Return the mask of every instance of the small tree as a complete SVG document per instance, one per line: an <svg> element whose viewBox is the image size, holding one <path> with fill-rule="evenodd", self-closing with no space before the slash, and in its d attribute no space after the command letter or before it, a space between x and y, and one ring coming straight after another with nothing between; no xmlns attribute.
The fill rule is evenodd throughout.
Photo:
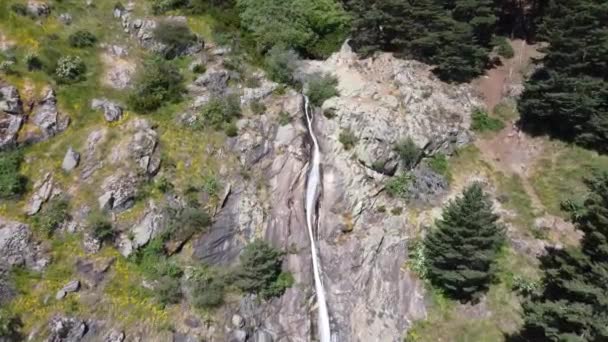
<svg viewBox="0 0 608 342"><path fill-rule="evenodd" d="M80 57L76 56L64 56L59 59L55 71L55 76L56 80L60 83L74 83L83 80L87 69L85 64Z"/></svg>
<svg viewBox="0 0 608 342"><path fill-rule="evenodd" d="M469 300L477 298L482 292L486 291L495 272L494 262L497 254L504 241L504 227L498 223L499 216L494 213L492 203L488 195L484 193L481 184L475 183L464 190L462 196L452 201L444 208L441 219L436 221L436 228L429 232L424 242L428 263L428 277L432 284L441 288L450 296L463 300Z"/></svg>
<svg viewBox="0 0 608 342"><path fill-rule="evenodd" d="M177 102L181 100L182 94L185 90L183 84L183 78L176 67L160 59L154 59L144 63L143 67L139 70L135 78L135 82L134 89L128 99L128 103L134 110L142 112L150 112L159 108L166 103Z"/></svg>
<svg viewBox="0 0 608 342"><path fill-rule="evenodd" d="M297 63L299 56L292 50L288 50L276 45L266 54L265 61L265 67L269 77L276 82L287 84L292 84L294 80L293 77L295 71L297 67Z"/></svg>
<svg viewBox="0 0 608 342"><path fill-rule="evenodd" d="M215 97L209 100L203 107L201 111L200 120L202 125L216 129L220 129L230 122L234 119L239 117L241 114L240 102L238 96L232 95L222 97Z"/></svg>
<svg viewBox="0 0 608 342"><path fill-rule="evenodd" d="M280 278L283 252L276 249L271 246L263 240L257 240L247 245L240 257L241 264L237 272L235 285L245 292L256 293L260 294L265 297L282 293L284 286L281 291L277 291L277 281L284 283L291 283L285 281L284 276Z"/></svg>

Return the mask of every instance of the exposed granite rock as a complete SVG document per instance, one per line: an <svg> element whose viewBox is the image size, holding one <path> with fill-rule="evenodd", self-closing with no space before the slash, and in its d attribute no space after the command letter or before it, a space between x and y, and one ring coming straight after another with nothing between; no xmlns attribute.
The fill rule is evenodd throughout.
<svg viewBox="0 0 608 342"><path fill-rule="evenodd" d="M129 151L133 159L145 174L150 175L155 175L160 167L160 152L157 148L158 140L158 135L152 128L147 120L138 119L131 122L130 124L130 128L134 133L129 145Z"/></svg>
<svg viewBox="0 0 608 342"><path fill-rule="evenodd" d="M38 246L32 240L32 235L28 226L22 223L5 219L0 217L0 264L6 265L10 268L16 266L25 266L36 270L40 270L48 264L48 259L42 257Z"/></svg>
<svg viewBox="0 0 608 342"><path fill-rule="evenodd" d="M62 169L66 171L71 171L77 167L80 160L80 154L77 152L71 147L69 147L64 157L62 164Z"/></svg>
<svg viewBox="0 0 608 342"><path fill-rule="evenodd" d="M133 245L133 248L137 249L145 245L153 238L159 234L164 226L164 215L152 200L149 204L143 217L131 230L133 237L132 241Z"/></svg>
<svg viewBox="0 0 608 342"><path fill-rule="evenodd" d="M98 197L99 207L103 210L111 210L117 212L123 211L133 206L140 182L139 177L132 173L124 173L120 172L106 178L101 186L102 190L102 194Z"/></svg>
<svg viewBox="0 0 608 342"><path fill-rule="evenodd" d="M34 192L28 203L26 211L27 215L33 215L37 213L41 210L43 204L45 203L52 197L59 195L61 192L58 188L54 186L53 178L51 173L47 172L44 176L35 183L33 187L34 188Z"/></svg>
<svg viewBox="0 0 608 342"><path fill-rule="evenodd" d="M71 25L73 18L71 14L67 13L63 13L59 15L59 21L60 21L65 25Z"/></svg>
<svg viewBox="0 0 608 342"><path fill-rule="evenodd" d="M109 333L107 337L102 341L105 342L121 342L125 341L126 336L124 332L117 330L112 329Z"/></svg>
<svg viewBox="0 0 608 342"><path fill-rule="evenodd" d="M103 281L108 271L115 261L115 258L105 258L101 259L93 259L89 260L85 259L80 259L76 261L75 268L79 276L82 277L84 283L90 288L94 288Z"/></svg>
<svg viewBox="0 0 608 342"><path fill-rule="evenodd" d="M68 282L65 286L58 291L55 297L58 300L65 298L67 294L75 292L79 290L80 286L80 281L78 280L71 280L73 281Z"/></svg>
<svg viewBox="0 0 608 342"><path fill-rule="evenodd" d="M447 193L448 187L448 183L446 179L425 166L420 166L412 171L412 181L409 190L409 198L418 202L429 203Z"/></svg>
<svg viewBox="0 0 608 342"><path fill-rule="evenodd" d="M82 179L86 180L90 178L96 170L100 169L104 165L103 160L103 156L98 155L99 153L99 146L105 142L107 135L107 129L101 128L90 132L87 138L86 144L86 148L84 154L84 164L82 168L81 175Z"/></svg>
<svg viewBox="0 0 608 342"><path fill-rule="evenodd" d="M50 335L45 340L45 342L80 342L87 332L87 325L85 321L73 317L55 316L49 322Z"/></svg>
<svg viewBox="0 0 608 342"><path fill-rule="evenodd" d="M35 141L45 140L65 130L68 126L70 121L68 117L63 115L58 112L56 95L53 89L48 88L45 92L43 99L38 102L34 110L31 121L34 124L40 129L40 133L27 138L30 140Z"/></svg>
<svg viewBox="0 0 608 342"><path fill-rule="evenodd" d="M31 16L36 17L47 17L49 16L51 12L51 8L47 2L40 1L36 0L28 0L27 5L27 11Z"/></svg>
<svg viewBox="0 0 608 342"><path fill-rule="evenodd" d="M24 121L22 102L17 88L0 84L0 150L17 145L16 144L18 133Z"/></svg>
<svg viewBox="0 0 608 342"><path fill-rule="evenodd" d="M280 86L276 83L268 80L259 76L260 82L259 87L253 88L245 88L243 91L243 95L241 98L241 104L244 105L249 103L253 101L258 101L263 99L269 96Z"/></svg>
<svg viewBox="0 0 608 342"><path fill-rule="evenodd" d="M104 114L104 117L107 122L111 122L119 120L122 117L123 111L122 107L117 104L106 99L93 99L91 104L91 108L97 110L102 110Z"/></svg>

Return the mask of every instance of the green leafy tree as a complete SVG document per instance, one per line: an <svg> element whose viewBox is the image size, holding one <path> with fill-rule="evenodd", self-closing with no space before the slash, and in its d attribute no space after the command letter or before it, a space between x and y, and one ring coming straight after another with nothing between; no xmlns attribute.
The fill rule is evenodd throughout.
<svg viewBox="0 0 608 342"><path fill-rule="evenodd" d="M584 212L573 218L577 229L584 233L580 248L548 249L548 253L541 259L541 268L544 273L542 290L538 293L530 296L524 304L524 326L519 337L527 341L570 341L575 342L598 341L608 341L608 173L604 173L587 182L590 193L584 204Z"/></svg>
<svg viewBox="0 0 608 342"><path fill-rule="evenodd" d="M180 55L196 42L197 38L192 32L186 23L173 20L163 20L158 23L153 32L154 38L165 45L163 52L165 58L172 59Z"/></svg>
<svg viewBox="0 0 608 342"><path fill-rule="evenodd" d="M81 48L86 47L90 47L94 45L97 41L97 37L89 31L85 30L79 30L69 35L68 40L69 44L73 47Z"/></svg>
<svg viewBox="0 0 608 342"><path fill-rule="evenodd" d="M607 24L608 2L601 0L565 0L550 2L539 33L539 38L547 41L549 45L545 51L546 55L541 59L542 67L525 83L525 88L518 105L525 128L535 132L545 132L603 152L608 151L608 61L606 57L608 53L608 28Z"/></svg>
<svg viewBox="0 0 608 342"><path fill-rule="evenodd" d="M452 201L443 209L442 218L436 221L436 228L430 231L424 241L424 245L428 263L427 267L428 277L432 284L444 290L447 295L465 301L476 299L487 290L495 272L495 258L504 240L504 227L498 222L499 216L494 213L491 199L483 191L481 184L475 183L464 190L463 195Z"/></svg>
<svg viewBox="0 0 608 342"><path fill-rule="evenodd" d="M316 106L320 106L328 99L335 96L340 95L337 89L338 81L334 76L327 74L322 75L320 74L316 74L309 80L306 93L311 103Z"/></svg>

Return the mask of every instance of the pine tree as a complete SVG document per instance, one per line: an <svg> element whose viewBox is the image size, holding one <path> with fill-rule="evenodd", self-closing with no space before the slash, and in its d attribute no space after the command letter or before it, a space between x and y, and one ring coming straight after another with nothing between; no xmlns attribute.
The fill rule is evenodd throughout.
<svg viewBox="0 0 608 342"><path fill-rule="evenodd" d="M525 324L520 337L528 341L599 341L608 341L608 172L588 182L590 194L584 205L584 213L575 219L576 227L585 233L580 248L550 249L547 255L541 258L541 267L544 272L543 287L542 292L528 299L523 305Z"/></svg>
<svg viewBox="0 0 608 342"><path fill-rule="evenodd" d="M481 184L475 183L463 191L462 196L452 201L444 208L441 219L436 221L436 228L429 233L424 242L428 264L428 276L433 285L442 288L449 296L462 300L468 300L475 299L486 291L495 272L494 262L499 249L504 241L504 227L498 222L499 216L494 213L492 203L488 195L484 193Z"/></svg>
<svg viewBox="0 0 608 342"><path fill-rule="evenodd" d="M608 2L601 0L562 0L550 2L540 33L540 38L545 40L550 44L542 61L542 66L526 84L519 105L524 127L534 131L547 131L552 134L604 152L608 152L608 43Z"/></svg>

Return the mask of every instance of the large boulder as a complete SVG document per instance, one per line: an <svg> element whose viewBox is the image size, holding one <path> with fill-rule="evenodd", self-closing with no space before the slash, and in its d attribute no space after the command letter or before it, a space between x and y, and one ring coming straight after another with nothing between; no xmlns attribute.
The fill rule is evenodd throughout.
<svg viewBox="0 0 608 342"><path fill-rule="evenodd" d="M65 130L68 126L70 121L68 116L60 114L57 107L57 100L55 91L50 88L46 88L44 97L37 103L31 118L31 122L38 127L39 131L38 133L28 137L30 140L37 141L45 140Z"/></svg>
<svg viewBox="0 0 608 342"><path fill-rule="evenodd" d="M31 231L27 225L23 223L15 221L11 221L4 218L0 217L0 264L6 265L10 268L16 266L24 266L39 270L46 265L47 260L39 258L39 254L38 246L33 243Z"/></svg>
<svg viewBox="0 0 608 342"><path fill-rule="evenodd" d="M45 342L80 342L87 332L87 323L83 320L74 317L55 316L48 322L50 332L48 337L45 340Z"/></svg>
<svg viewBox="0 0 608 342"><path fill-rule="evenodd" d="M101 185L102 193L98 198L99 206L101 210L109 210L119 212L129 209L133 206L141 181L139 177L133 173L127 173L119 172L106 178Z"/></svg>
<svg viewBox="0 0 608 342"><path fill-rule="evenodd" d="M0 85L0 150L9 147L15 146L19 131L24 121L22 102L16 87L4 85Z"/></svg>
<svg viewBox="0 0 608 342"><path fill-rule="evenodd" d="M34 192L29 201L26 210L26 214L31 216L38 213L41 209L44 203L46 203L52 197L57 196L62 192L59 188L55 186L51 172L46 172L34 185Z"/></svg>
<svg viewBox="0 0 608 342"><path fill-rule="evenodd" d="M27 13L34 17L47 17L51 14L51 9L50 5L46 2L37 0L28 0L27 5Z"/></svg>
<svg viewBox="0 0 608 342"><path fill-rule="evenodd" d="M107 122L111 122L119 120L122 117L123 111L122 107L117 104L106 99L93 99L91 104L91 108L97 110L103 110L104 117Z"/></svg>

